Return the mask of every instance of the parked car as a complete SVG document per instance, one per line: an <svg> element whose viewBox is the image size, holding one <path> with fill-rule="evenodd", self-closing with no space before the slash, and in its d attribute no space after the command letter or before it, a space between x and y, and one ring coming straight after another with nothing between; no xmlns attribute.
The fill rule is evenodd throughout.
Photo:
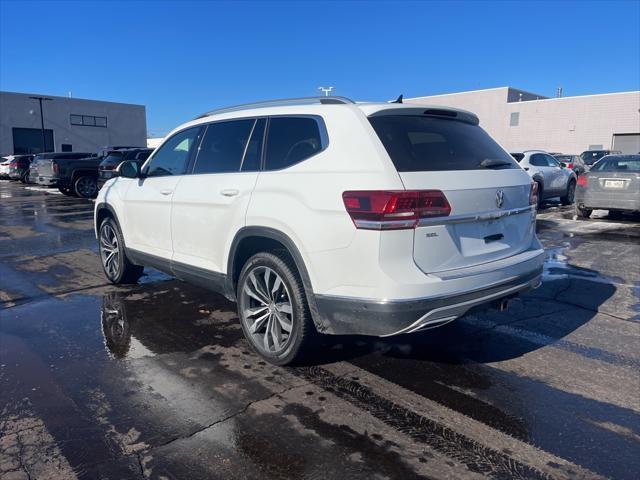
<svg viewBox="0 0 640 480"><path fill-rule="evenodd" d="M103 270L113 284L137 281L146 265L217 291L238 302L239 321L251 346L273 364L287 364L300 358L313 343L317 333L387 336L419 331L446 324L474 307L505 306L509 298L540 284L544 252L535 234L536 185L518 165L479 125L475 114L455 109L386 103L362 104L338 97L274 102L213 111L175 129L148 159L141 171L136 162L123 161L118 168L119 176L107 182L95 202L95 227Z"/></svg>
<svg viewBox="0 0 640 480"><path fill-rule="evenodd" d="M137 162L140 168L153 150L149 148L133 148L131 149L125 149L109 151L99 165L98 172L98 189L102 188L105 182L117 175L116 169L121 162L125 160L132 160Z"/></svg>
<svg viewBox="0 0 640 480"><path fill-rule="evenodd" d="M563 154L556 154L558 155L553 155L563 167L568 168L574 171L577 176L581 175L586 172L590 168L583 161L579 155Z"/></svg>
<svg viewBox="0 0 640 480"><path fill-rule="evenodd" d="M34 158L34 155L15 155L9 164L9 178L13 180L19 180L23 183L27 183L28 179L30 165Z"/></svg>
<svg viewBox="0 0 640 480"><path fill-rule="evenodd" d="M578 178L576 194L576 212L579 217L588 218L594 209L602 209L609 210L609 215L624 212L640 212L640 154L632 155L606 155L593 165L589 172Z"/></svg>
<svg viewBox="0 0 640 480"><path fill-rule="evenodd" d="M62 153L52 153L38 154L35 159L37 171L36 183L45 186L56 186L62 193L76 195L87 198L93 198L97 192L97 169L99 160L96 154L85 152L64 152Z"/></svg>
<svg viewBox="0 0 640 480"><path fill-rule="evenodd" d="M7 179L9 175L9 164L11 161L9 158L5 157L0 157L0 179Z"/></svg>
<svg viewBox="0 0 640 480"><path fill-rule="evenodd" d="M588 150L581 153L580 156L584 163L589 167L590 167L600 159L606 155L615 154L621 154L621 151L603 150Z"/></svg>
<svg viewBox="0 0 640 480"><path fill-rule="evenodd" d="M563 168L556 158L543 151L537 150L528 150L523 152L515 152L511 154L518 162L523 169L528 172L532 179L537 183L538 193L538 200L540 204L546 199L556 197L560 197L562 205L568 205L573 204L574 200L577 177L573 170L567 168Z"/></svg>
<svg viewBox="0 0 640 480"><path fill-rule="evenodd" d="M37 173L37 165L38 155L35 155L35 156L30 165L29 168L28 172L25 179L25 183L30 184L35 184L37 179L38 174Z"/></svg>

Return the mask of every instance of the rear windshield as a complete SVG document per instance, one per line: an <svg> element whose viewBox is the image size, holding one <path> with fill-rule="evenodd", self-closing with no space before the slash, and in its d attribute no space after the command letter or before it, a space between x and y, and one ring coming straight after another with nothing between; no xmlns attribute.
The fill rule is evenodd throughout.
<svg viewBox="0 0 640 480"><path fill-rule="evenodd" d="M522 153L511 153L511 155L517 162L521 162L524 157L524 154Z"/></svg>
<svg viewBox="0 0 640 480"><path fill-rule="evenodd" d="M123 154L119 152L110 152L108 156L107 155L103 161L104 162L109 162L118 163L122 161L123 159Z"/></svg>
<svg viewBox="0 0 640 480"><path fill-rule="evenodd" d="M597 161L608 153L610 152L606 151L584 151L580 156L584 162L584 163L588 165L592 165Z"/></svg>
<svg viewBox="0 0 640 480"><path fill-rule="evenodd" d="M604 171L635 172L640 172L640 154L639 156L627 157L629 158L604 157L592 167L591 171Z"/></svg>
<svg viewBox="0 0 640 480"><path fill-rule="evenodd" d="M460 121L422 116L395 115L370 117L370 122L386 149L397 170L401 172L461 170L472 170L490 168L519 168L513 158L506 152L483 130L479 126L466 123Z"/></svg>

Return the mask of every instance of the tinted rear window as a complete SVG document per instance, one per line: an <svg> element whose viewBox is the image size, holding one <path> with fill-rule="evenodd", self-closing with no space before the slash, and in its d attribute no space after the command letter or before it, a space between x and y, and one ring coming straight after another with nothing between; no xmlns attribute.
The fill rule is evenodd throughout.
<svg viewBox="0 0 640 480"><path fill-rule="evenodd" d="M637 156L623 157L605 157L595 164L591 170L592 171L605 171L628 172L640 172L640 155Z"/></svg>
<svg viewBox="0 0 640 480"><path fill-rule="evenodd" d="M323 147L319 125L316 119L308 117L274 117L270 119L268 131L266 159L266 170L277 170L289 167L310 157L321 151Z"/></svg>
<svg viewBox="0 0 640 480"><path fill-rule="evenodd" d="M519 168L511 155L506 152L483 130L478 126L459 121L421 116L397 115L399 116L382 116L370 118L370 122L386 149L397 170L401 172L461 170L473 170L487 168L481 163L497 165L501 168Z"/></svg>
<svg viewBox="0 0 640 480"><path fill-rule="evenodd" d="M587 151L583 152L580 156L584 162L588 165L593 165L597 161L608 153L608 151L601 150L599 151Z"/></svg>
<svg viewBox="0 0 640 480"><path fill-rule="evenodd" d="M103 162L108 163L120 163L123 159L123 155L119 153L111 152L103 161Z"/></svg>

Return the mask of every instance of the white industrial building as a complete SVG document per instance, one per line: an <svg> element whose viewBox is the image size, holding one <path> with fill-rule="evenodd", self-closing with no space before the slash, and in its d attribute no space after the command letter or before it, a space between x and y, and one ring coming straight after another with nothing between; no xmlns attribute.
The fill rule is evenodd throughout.
<svg viewBox="0 0 640 480"><path fill-rule="evenodd" d="M630 153L640 153L640 91L568 97L550 98L509 87L489 89L405 99L405 103L455 107L471 111L479 117L481 126L509 151L534 149L571 154L579 154L586 150L609 149Z"/></svg>

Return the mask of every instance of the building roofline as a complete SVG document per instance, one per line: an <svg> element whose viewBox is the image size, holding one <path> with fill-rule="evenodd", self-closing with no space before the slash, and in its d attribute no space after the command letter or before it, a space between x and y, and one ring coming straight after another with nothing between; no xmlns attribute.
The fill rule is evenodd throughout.
<svg viewBox="0 0 640 480"><path fill-rule="evenodd" d="M498 87L486 89L481 89L459 92L430 95L418 97L405 98L405 101L417 100L456 95L505 89L511 89L515 91L527 93L533 95L538 95L542 97L542 95L532 92L520 89L515 87L506 86L504 87ZM505 102L511 104L512 104L548 101L578 98L627 94L640 93L639 89L634 91L612 92L583 95L579 95L558 97L546 97L534 100L524 100L521 102L516 101L514 102Z"/></svg>
<svg viewBox="0 0 640 480"><path fill-rule="evenodd" d="M107 103L113 104L122 105L136 106L146 108L146 106L141 104L137 104L124 102L120 102L104 100L94 99L90 99L75 97L67 97L56 95L48 95L40 93L14 92L1 90L0 94L11 94L23 96L37 96L50 97L54 99L67 100L74 100L94 102Z"/></svg>
<svg viewBox="0 0 640 480"><path fill-rule="evenodd" d="M501 87L497 87L482 89L471 90L459 92L446 93L416 97L404 98L404 101L415 100L443 96L447 96L464 94L471 93L488 91L508 89L513 87L503 86Z"/></svg>
<svg viewBox="0 0 640 480"><path fill-rule="evenodd" d="M640 94L640 89L635 91L613 92L596 94L582 95L578 95L562 97L555 97L545 98L534 100L528 100L520 102L509 102L509 104L520 104L536 102L551 101L559 101L567 99L571 99L593 97L598 97L616 95L636 94Z"/></svg>

